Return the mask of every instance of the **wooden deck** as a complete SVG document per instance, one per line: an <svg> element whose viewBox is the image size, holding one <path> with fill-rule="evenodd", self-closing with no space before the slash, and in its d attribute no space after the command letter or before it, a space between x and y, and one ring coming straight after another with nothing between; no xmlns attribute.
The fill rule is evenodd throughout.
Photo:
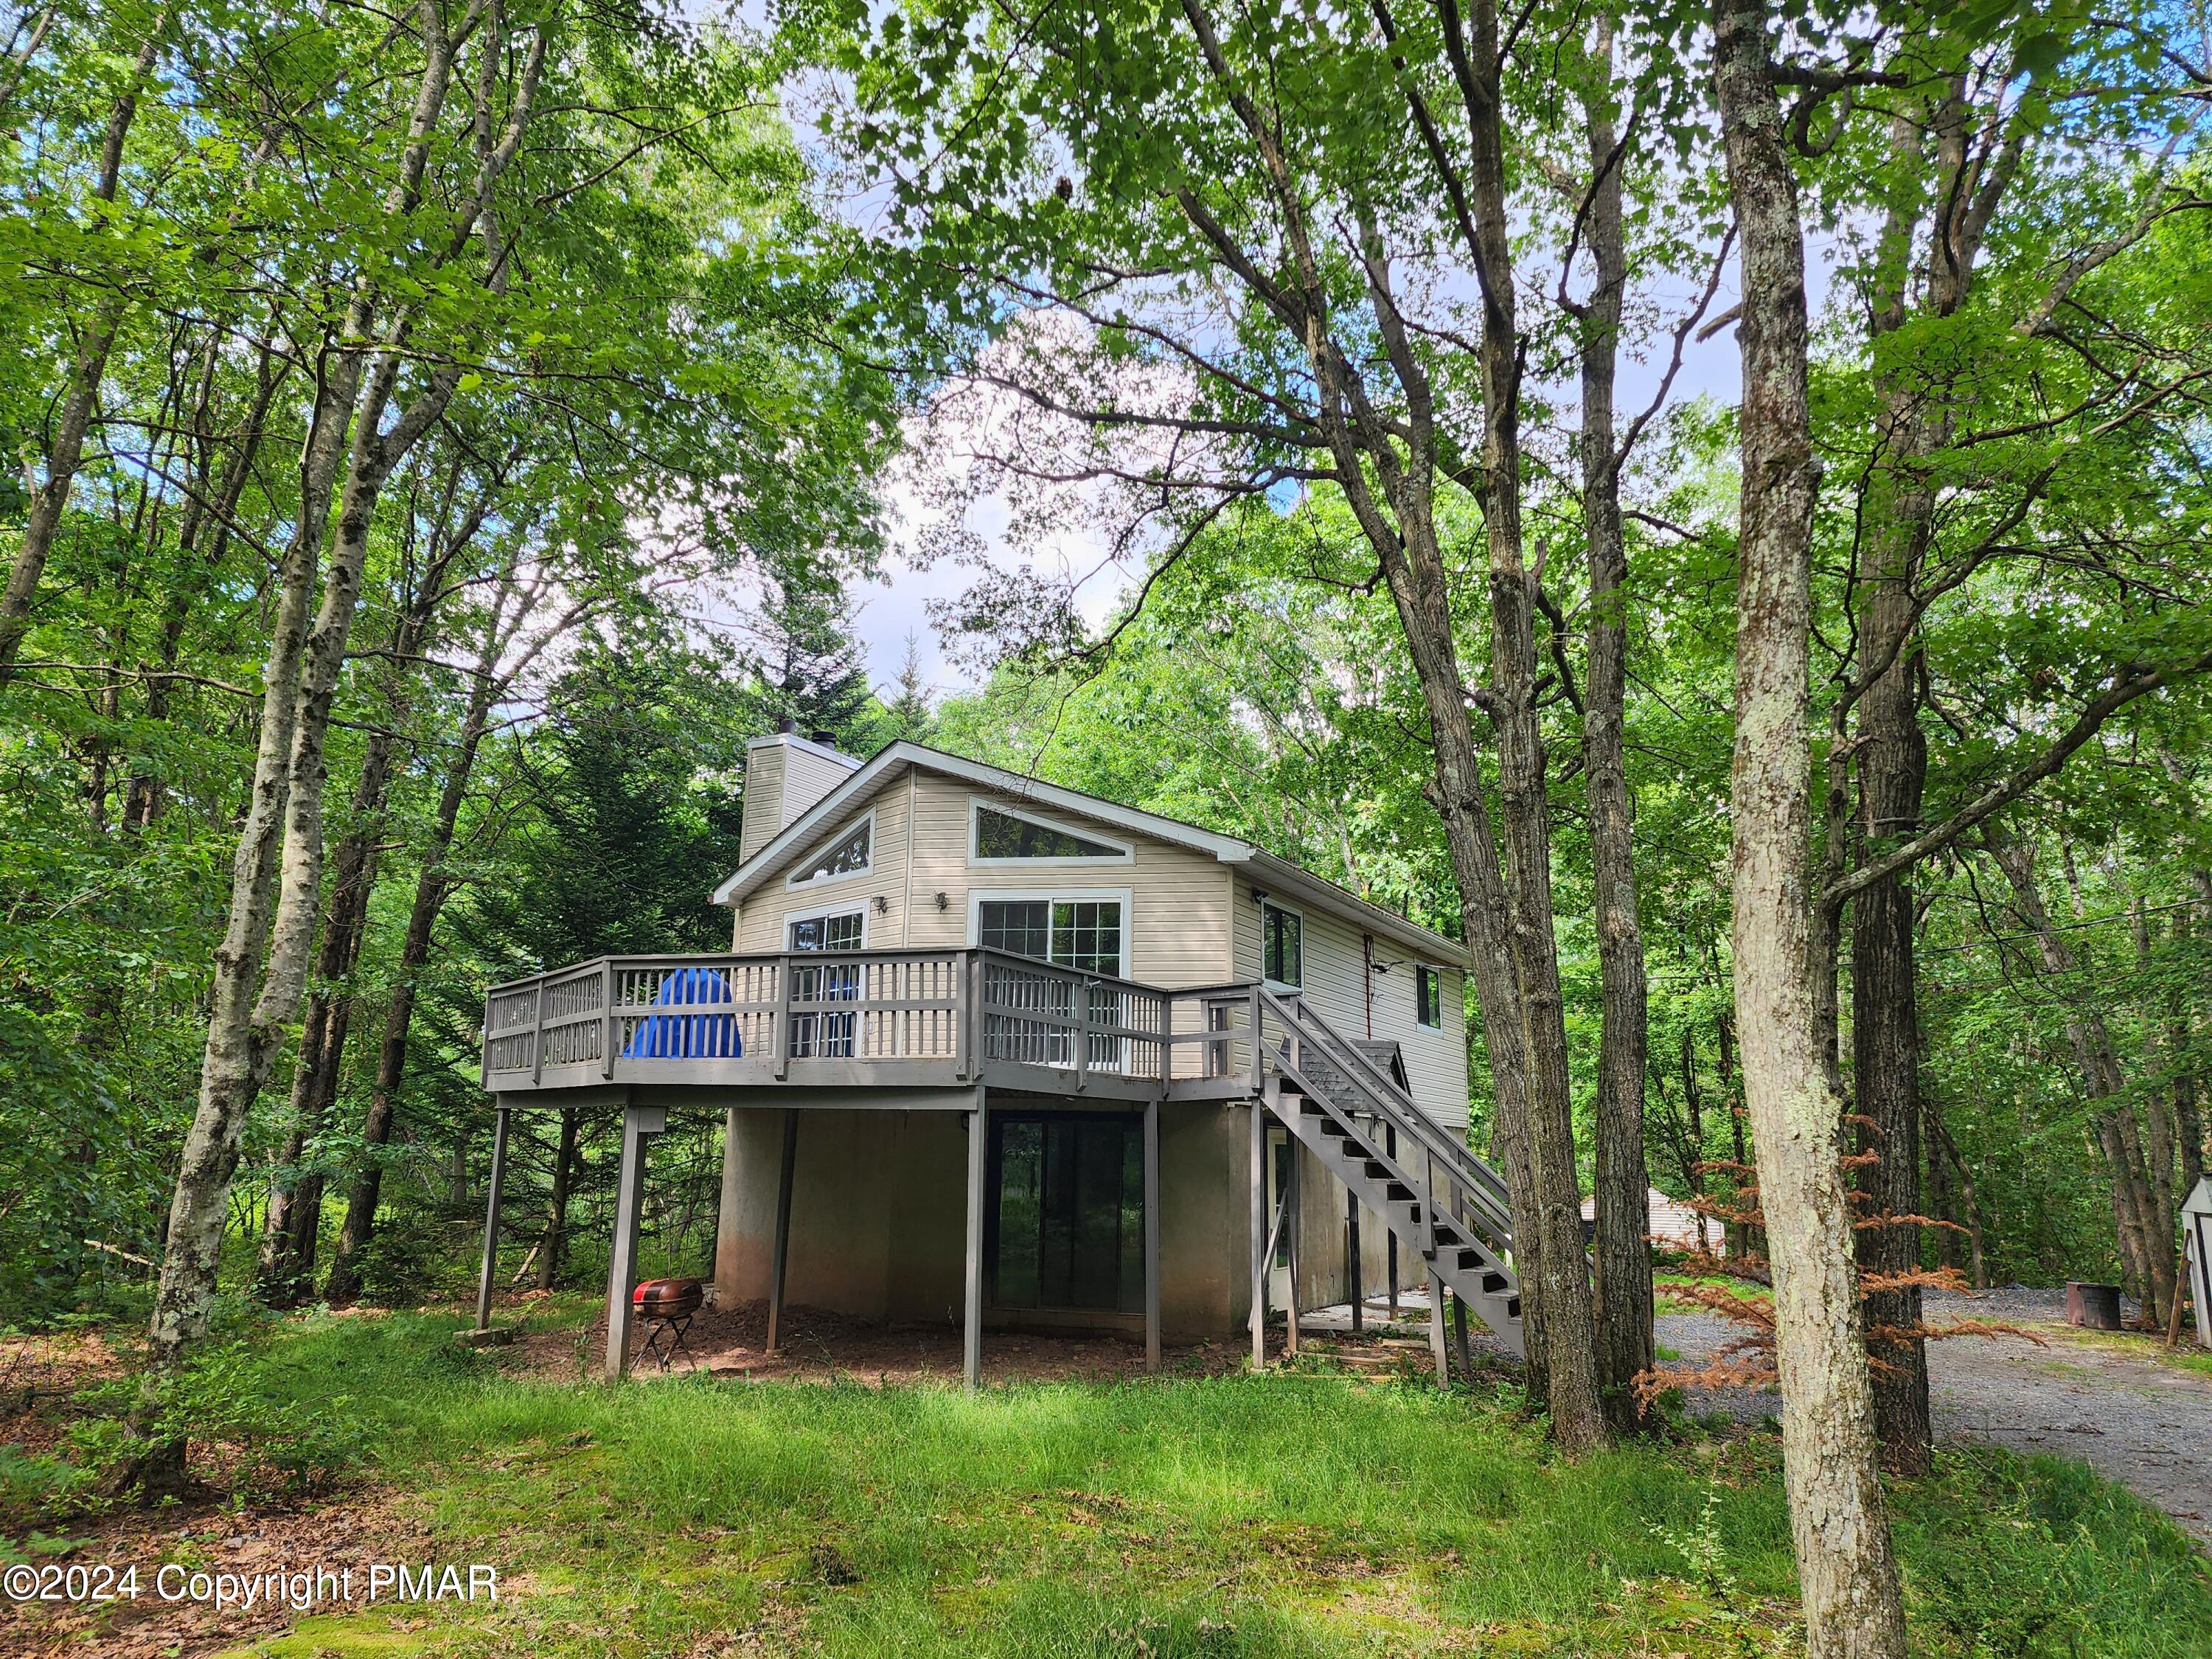
<svg viewBox="0 0 2212 1659"><path fill-rule="evenodd" d="M796 1106L815 1090L846 1106L866 1104L870 1090L903 1105L927 1091L988 1090L1127 1101L1246 1097L1259 1087L1250 1034L1259 1022L1259 987L1249 983L1174 990L1074 970L990 949L605 957L495 987L486 996L481 1061L483 1087L503 1106L571 1106L611 1099L675 1105L733 1090L774 1089Z"/></svg>

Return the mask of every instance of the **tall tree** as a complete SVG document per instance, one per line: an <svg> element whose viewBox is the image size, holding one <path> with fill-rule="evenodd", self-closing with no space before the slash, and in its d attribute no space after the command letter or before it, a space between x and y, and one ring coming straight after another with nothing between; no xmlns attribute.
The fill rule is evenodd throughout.
<svg viewBox="0 0 2212 1659"><path fill-rule="evenodd" d="M1720 0L1714 13L1716 95L1741 251L1739 580L1735 761L1732 789L1733 974L1746 1102L1753 1129L1762 1214L1772 1268L1786 1484L1811 1659L1902 1659L1906 1650L1902 1594L1877 1468L1871 1396L1837 1127L1842 1106L1831 1088L1814 1015L1807 848L1810 827L1809 709L1812 532L1820 469L1811 444L1804 234L1769 42L1772 15L1764 0Z"/></svg>

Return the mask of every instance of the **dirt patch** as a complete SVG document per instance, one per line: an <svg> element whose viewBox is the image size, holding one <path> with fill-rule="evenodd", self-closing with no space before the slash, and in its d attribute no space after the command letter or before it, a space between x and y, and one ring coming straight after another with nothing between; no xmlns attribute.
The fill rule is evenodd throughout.
<svg viewBox="0 0 2212 1659"><path fill-rule="evenodd" d="M113 1570L112 1586L129 1567L137 1566L138 1594L100 1603L0 1601L0 1651L25 1656L100 1656L102 1659L190 1659L283 1633L304 1614L282 1600L219 1609L206 1601L163 1599L160 1584L179 1591L198 1572L248 1577L317 1570L354 1572L351 1600L323 1603L309 1611L327 1612L366 1605L368 1570L374 1563L441 1561L446 1554L432 1544L428 1528L409 1519L394 1494L367 1491L326 1505L238 1515L218 1504L123 1514L80 1522L67 1528L70 1549L38 1558L40 1565ZM161 1578L164 1565L183 1570Z"/></svg>
<svg viewBox="0 0 2212 1659"><path fill-rule="evenodd" d="M0 1339L0 1442L31 1456L52 1452L80 1413L71 1408L69 1401L82 1387L129 1373L133 1362L98 1333L16 1336Z"/></svg>
<svg viewBox="0 0 2212 1659"><path fill-rule="evenodd" d="M809 1306L790 1305L784 1311L780 1352L766 1348L767 1304L757 1300L727 1309L705 1309L694 1316L684 1334L684 1347L664 1374L672 1376L697 1374L758 1382L844 1382L883 1386L959 1380L963 1357L962 1335L956 1326L871 1323ZM1145 1375L1143 1346L1112 1335L987 1331L982 1345L985 1381L1039 1380L1111 1381ZM596 1371L606 1350L604 1317L587 1328L524 1334L511 1349L519 1368L531 1374L567 1381ZM1235 1369L1242 1352L1219 1343L1170 1347L1163 1353L1164 1368L1181 1374L1209 1374ZM633 1341L634 1375L647 1382L664 1375L646 1348L642 1328Z"/></svg>
<svg viewBox="0 0 2212 1659"><path fill-rule="evenodd" d="M694 1316L685 1333L684 1348L664 1373L646 1349L642 1329L634 1340L632 1373L641 1381L694 1375L762 1382L853 1382L878 1387L959 1380L963 1358L962 1334L955 1325L876 1324L803 1304L786 1308L779 1352L766 1346L767 1304L755 1301L725 1309L705 1309ZM984 1381L1129 1381L1146 1375L1142 1343L1109 1334L987 1329L981 1347ZM572 1381L596 1374L606 1348L603 1317L587 1327L523 1333L507 1352L514 1370L549 1380ZM1305 1352L1331 1359L1354 1371L1388 1376L1412 1363L1426 1366L1426 1346L1398 1334L1372 1333L1361 1339L1310 1333L1301 1340ZM1249 1362L1249 1346L1240 1341L1170 1345L1163 1352L1163 1371L1182 1376L1218 1375L1240 1370ZM1279 1330L1270 1336L1270 1358L1279 1358Z"/></svg>

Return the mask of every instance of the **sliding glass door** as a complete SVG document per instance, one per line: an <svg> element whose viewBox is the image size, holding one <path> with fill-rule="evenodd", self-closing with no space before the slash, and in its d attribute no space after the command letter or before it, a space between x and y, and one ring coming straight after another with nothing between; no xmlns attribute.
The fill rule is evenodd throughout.
<svg viewBox="0 0 2212 1659"><path fill-rule="evenodd" d="M976 909L979 945L1091 975L1118 978L1122 973L1125 917L1121 898L1070 897L981 900ZM1040 981L1024 994L1034 998L1038 1012L1060 1021L1073 1018L1075 987L1057 978ZM1057 1066L1073 1064L1073 1033L1066 1025L1038 1021L1034 1060ZM1123 996L1115 986L1091 984L1083 988L1091 1020L1115 1026L1124 1022ZM1085 1065L1104 1070L1121 1070L1124 1042L1109 1032L1090 1036Z"/></svg>
<svg viewBox="0 0 2212 1659"><path fill-rule="evenodd" d="M991 1191L986 1257L993 1269L992 1304L1002 1309L1085 1310L1127 1313L1143 1311L1143 1199L1140 1120L1133 1115L994 1115L990 1127Z"/></svg>

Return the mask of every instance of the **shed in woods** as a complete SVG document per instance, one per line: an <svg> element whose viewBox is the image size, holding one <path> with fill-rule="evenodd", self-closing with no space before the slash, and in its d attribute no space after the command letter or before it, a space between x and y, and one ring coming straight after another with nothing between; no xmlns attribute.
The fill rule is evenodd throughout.
<svg viewBox="0 0 2212 1659"><path fill-rule="evenodd" d="M1649 1235L1661 1249L1685 1251L1704 1250L1716 1256L1727 1254L1724 1224L1654 1188L1648 1188ZM1584 1199L1581 1210L1585 1240L1592 1236L1595 1225L1595 1198Z"/></svg>

